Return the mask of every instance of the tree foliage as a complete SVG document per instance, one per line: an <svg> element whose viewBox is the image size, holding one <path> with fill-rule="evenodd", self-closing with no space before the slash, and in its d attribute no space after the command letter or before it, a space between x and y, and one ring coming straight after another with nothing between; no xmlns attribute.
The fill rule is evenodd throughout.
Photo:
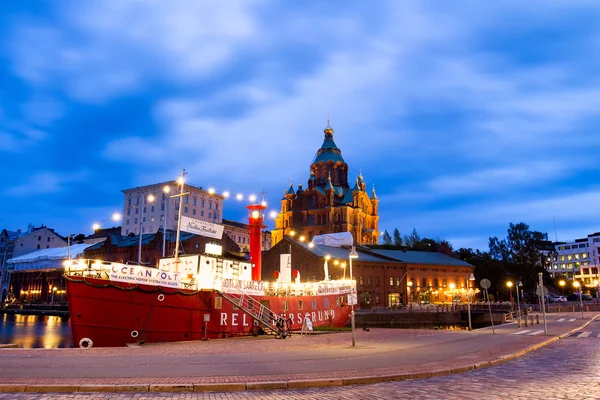
<svg viewBox="0 0 600 400"><path fill-rule="evenodd" d="M392 239L390 235L387 230L385 230L382 236L384 244L390 246L388 245L392 245Z"/></svg>
<svg viewBox="0 0 600 400"><path fill-rule="evenodd" d="M399 230L397 229L399 228L395 228L393 232L393 236L394 246L399 247L401 247L403 244L401 235Z"/></svg>

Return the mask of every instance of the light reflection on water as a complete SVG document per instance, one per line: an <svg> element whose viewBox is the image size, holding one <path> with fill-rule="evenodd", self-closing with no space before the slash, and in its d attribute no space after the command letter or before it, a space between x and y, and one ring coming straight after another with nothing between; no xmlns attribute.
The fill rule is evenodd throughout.
<svg viewBox="0 0 600 400"><path fill-rule="evenodd" d="M45 316L10 314L0 315L0 344L16 344L21 348L58 348L73 347L71 330L68 318L55 316Z"/></svg>

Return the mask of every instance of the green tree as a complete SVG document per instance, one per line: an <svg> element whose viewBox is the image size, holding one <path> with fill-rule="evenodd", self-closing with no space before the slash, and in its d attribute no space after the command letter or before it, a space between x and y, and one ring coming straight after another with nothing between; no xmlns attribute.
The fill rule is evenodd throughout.
<svg viewBox="0 0 600 400"><path fill-rule="evenodd" d="M395 228L393 232L393 236L394 246L399 247L401 247L403 244L402 238L398 228Z"/></svg>
<svg viewBox="0 0 600 400"><path fill-rule="evenodd" d="M384 244L387 245L392 245L392 239L390 235L387 230L385 230L382 236Z"/></svg>
<svg viewBox="0 0 600 400"><path fill-rule="evenodd" d="M413 228L413 230L411 234L407 235L404 236L404 245L412 249L414 249L421 241L421 239L417 232L416 228Z"/></svg>
<svg viewBox="0 0 600 400"><path fill-rule="evenodd" d="M538 272L545 272L542 262L542 254L539 247L539 243L547 239L547 234L536 231L531 231L527 224L522 222L517 224L510 223L507 238L500 240L496 237L489 238L489 248L491 257L503 263L508 273L512 276L514 280L521 280L526 291L533 292L538 282Z"/></svg>

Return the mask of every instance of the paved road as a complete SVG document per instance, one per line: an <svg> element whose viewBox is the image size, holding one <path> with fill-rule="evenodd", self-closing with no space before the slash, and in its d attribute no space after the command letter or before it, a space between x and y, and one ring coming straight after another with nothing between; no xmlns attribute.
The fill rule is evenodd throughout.
<svg viewBox="0 0 600 400"><path fill-rule="evenodd" d="M226 393L81 393L62 394L42 393L0 393L0 399L21 400L46 399L50 400L67 399L97 400L117 399L121 400L154 399L329 399L405 399L409 398L422 399L520 399L600 399L600 338L570 336L522 357L496 366L455 375L425 379L364 385L296 390L250 391Z"/></svg>
<svg viewBox="0 0 600 400"><path fill-rule="evenodd" d="M590 320L595 314L588 314L585 320L572 318L573 314L549 316L547 337L542 326L536 325L517 330L515 323L497 327L495 336L489 328L471 332L375 329L368 333L359 330L356 349L349 346L349 333L295 337L288 340L250 339L161 344L132 348L51 350L7 349L0 350L0 384L27 385L75 385L73 391L77 390L77 385L127 384L119 389L136 390L135 384L144 385L137 393L0 393L0 399L135 399L226 398L246 399L265 398L374 398L406 398L465 399L486 397L520 399L555 398L600 399L600 320ZM148 392L148 384L177 384L209 382L236 384L243 382L314 381L320 379L349 378L360 376L384 376L406 372L413 373L449 370L461 365L472 365L517 353L550 340L554 341L547 346L514 360L466 373L416 380L354 386L260 391L241 391L230 393L172 393ZM37 386L37 391L57 391L51 386L45 389Z"/></svg>

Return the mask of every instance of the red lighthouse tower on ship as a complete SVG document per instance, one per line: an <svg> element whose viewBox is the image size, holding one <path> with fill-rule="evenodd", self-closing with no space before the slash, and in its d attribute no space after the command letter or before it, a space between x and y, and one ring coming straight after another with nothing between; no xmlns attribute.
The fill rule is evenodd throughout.
<svg viewBox="0 0 600 400"><path fill-rule="evenodd" d="M261 240L262 242L262 229L267 227L263 225L264 211L267 206L263 203L261 204L252 204L245 207L249 210L249 222L248 226L249 230L250 252L250 261L253 265L252 272L252 280L259 281L261 280L261 271L262 249Z"/></svg>

